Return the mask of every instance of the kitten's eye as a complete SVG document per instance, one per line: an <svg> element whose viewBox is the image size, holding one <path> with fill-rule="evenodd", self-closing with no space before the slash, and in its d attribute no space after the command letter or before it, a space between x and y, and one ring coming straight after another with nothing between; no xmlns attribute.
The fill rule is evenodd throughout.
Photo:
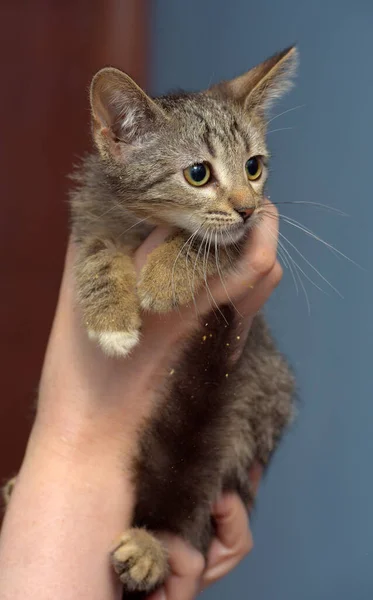
<svg viewBox="0 0 373 600"><path fill-rule="evenodd" d="M250 181L254 181L256 180L261 176L263 168L261 159L257 156L255 156L249 159L248 159L245 165L245 169L247 174L247 176Z"/></svg>
<svg viewBox="0 0 373 600"><path fill-rule="evenodd" d="M183 171L185 179L190 185L199 187L207 184L211 177L211 171L207 163L197 163L187 168Z"/></svg>

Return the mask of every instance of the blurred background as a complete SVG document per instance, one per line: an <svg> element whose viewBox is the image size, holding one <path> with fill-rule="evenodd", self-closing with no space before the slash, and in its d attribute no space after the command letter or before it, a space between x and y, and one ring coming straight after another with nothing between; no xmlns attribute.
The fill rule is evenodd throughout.
<svg viewBox="0 0 373 600"><path fill-rule="evenodd" d="M255 549L235 572L203 595L207 599L240 598L260 600L371 600L373 592L373 527L371 518L373 437L372 372L373 341L370 215L373 82L371 59L373 52L373 3L369 0L314 0L308 3L297 0L203 0L117 0L11 1L1 0L0 7L2 34L0 38L2 78L1 109L1 300L0 323L1 330L2 398L0 405L0 478L5 478L19 468L32 418L32 409L43 355L56 300L67 234L66 176L75 160L89 145L89 119L87 89L92 74L107 63L126 70L154 95L175 88L198 89L239 74L292 42L298 42L301 58L297 87L275 107L268 140L273 155L269 194L279 204L284 261L292 264L266 310L281 348L289 356L297 375L300 399L298 420L284 441L261 488L253 521ZM334 252L331 245L366 269L361 269ZM328 245L312 237L311 230ZM326 204L330 209L309 203Z"/></svg>

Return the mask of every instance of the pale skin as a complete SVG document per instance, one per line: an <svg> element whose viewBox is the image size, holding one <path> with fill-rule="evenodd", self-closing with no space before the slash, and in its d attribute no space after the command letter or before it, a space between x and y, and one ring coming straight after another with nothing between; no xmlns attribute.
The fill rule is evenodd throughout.
<svg viewBox="0 0 373 600"><path fill-rule="evenodd" d="M88 338L81 322L79 310L75 308L72 266L75 249L69 245L58 304L42 371L37 413L19 475L3 525L0 541L0 600L63 600L119 600L121 596L120 584L110 564L109 553L117 536L130 525L134 491L130 485L129 468L139 424L154 402L156 386L169 376L169 366L180 348L182 341L198 326L194 305L166 315L144 314L141 341L130 356L123 359L108 358ZM217 522L217 537L213 540L206 564L202 556L180 539L165 534L163 538L169 552L171 572L163 588L152 595L150 600L193 600L200 590L230 572L251 549L253 544L246 509L235 494L226 494L211 508ZM227 303L227 291L241 314L240 343L244 344L253 316L261 308L281 279L281 268L276 258L277 228L276 209L271 205L272 216L268 216L253 230L236 273L226 277L225 288L218 279L211 281L210 288L217 303ZM165 238L167 232L157 228L138 250L134 258L139 273L149 252ZM197 296L198 313L202 315L211 309L209 295L204 291ZM255 485L259 484L260 468L254 468L251 476Z"/></svg>

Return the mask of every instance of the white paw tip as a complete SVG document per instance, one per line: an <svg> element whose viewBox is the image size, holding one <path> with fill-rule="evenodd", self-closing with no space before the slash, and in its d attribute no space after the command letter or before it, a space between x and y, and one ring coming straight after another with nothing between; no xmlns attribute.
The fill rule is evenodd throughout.
<svg viewBox="0 0 373 600"><path fill-rule="evenodd" d="M130 332L115 331L97 332L89 330L88 335L90 339L98 342L106 355L114 357L126 356L139 341L139 332L135 330Z"/></svg>

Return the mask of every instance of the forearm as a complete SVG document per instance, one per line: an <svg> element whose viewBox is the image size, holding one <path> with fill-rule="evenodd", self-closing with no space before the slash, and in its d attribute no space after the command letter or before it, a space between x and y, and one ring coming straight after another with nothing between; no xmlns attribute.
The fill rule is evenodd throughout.
<svg viewBox="0 0 373 600"><path fill-rule="evenodd" d="M4 522L0 540L0 599L25 600L51 600L77 600L108 600L120 598L120 586L110 567L108 551L117 535L128 525L131 515L131 493L125 473L125 461L113 461L112 447L108 452L106 440L89 443L90 435L77 436L69 440L55 432L50 432L36 423L32 433L11 503Z"/></svg>

